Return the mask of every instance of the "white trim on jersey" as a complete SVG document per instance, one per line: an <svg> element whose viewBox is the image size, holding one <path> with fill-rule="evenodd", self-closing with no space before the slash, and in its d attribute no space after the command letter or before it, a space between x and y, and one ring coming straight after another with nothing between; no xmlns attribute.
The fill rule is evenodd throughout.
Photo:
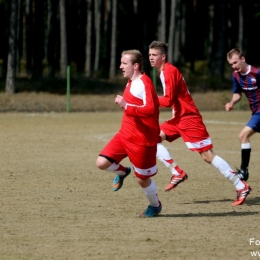
<svg viewBox="0 0 260 260"><path fill-rule="evenodd" d="M142 100L143 100L143 105L138 107L142 107L146 105L146 99L145 90L145 86L142 80L140 79L136 79L138 80L134 80L131 84L130 88L130 92L133 96ZM136 106L136 104L129 104L129 103L126 105L132 106Z"/></svg>
<svg viewBox="0 0 260 260"><path fill-rule="evenodd" d="M161 71L160 75L160 79L162 84L164 96L165 96L166 92L166 88L165 79L163 71Z"/></svg>

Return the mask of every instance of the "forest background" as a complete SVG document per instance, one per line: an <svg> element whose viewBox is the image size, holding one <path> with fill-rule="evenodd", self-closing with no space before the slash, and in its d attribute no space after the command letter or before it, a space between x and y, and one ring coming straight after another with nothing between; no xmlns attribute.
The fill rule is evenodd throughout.
<svg viewBox="0 0 260 260"><path fill-rule="evenodd" d="M184 75L191 92L195 93L218 92L225 99L230 98L232 85L231 78L231 69L226 60L226 54L230 49L237 47L242 49L249 64L258 66L260 58L258 48L260 40L257 34L259 22L260 6L259 1L253 0L248 1L238 0L212 0L208 1L196 0L152 0L148 1L129 0L125 1L115 0L41 0L0 0L0 94L37 93L49 93L62 95L66 94L69 74L70 88L71 94L80 95L112 94L123 90L125 82L119 70L121 51L128 49L139 49L144 57L144 69L152 78L157 90L161 91L160 83L154 70L149 66L148 53L148 46L154 40L160 40L169 43L168 60L176 65ZM4 102L10 101L10 97L6 97Z"/></svg>

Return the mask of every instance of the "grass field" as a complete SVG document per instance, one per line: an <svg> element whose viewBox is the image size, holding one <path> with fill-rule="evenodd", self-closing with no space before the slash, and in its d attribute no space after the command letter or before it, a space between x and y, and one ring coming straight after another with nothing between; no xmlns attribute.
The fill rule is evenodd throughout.
<svg viewBox="0 0 260 260"><path fill-rule="evenodd" d="M4 93L0 93L0 112L66 112L69 104L69 112L91 112L118 111L118 106L115 105L114 101L116 94L122 94L122 91L115 94L72 94L69 98L65 95L60 95L48 93L38 93L30 92L28 93L24 92L11 95ZM224 91L214 92L210 91L208 92L196 92L192 94L195 103L200 111L223 111L225 103L231 99L231 92ZM245 97L243 97L239 105L236 106L236 109L245 110L249 109L248 103Z"/></svg>
<svg viewBox="0 0 260 260"><path fill-rule="evenodd" d="M0 259L9 260L45 260L49 259L60 260L116 260L129 259L156 260L161 259L204 260L208 259L225 260L235 259L240 260L259 258L250 256L254 252L260 254L260 234L259 230L260 214L260 166L258 162L260 154L260 140L257 134L251 138L252 148L249 183L253 190L243 206L232 207L231 204L236 197L234 186L220 174L216 169L202 161L199 155L188 150L181 139L170 144L164 143L179 165L187 171L189 179L169 193L163 191L170 178L170 174L159 161L159 172L153 179L157 185L159 197L163 205L163 210L158 217L150 219L136 218L136 214L147 208L147 202L132 173L125 181L123 188L117 192L111 191L114 174L98 170L95 165L95 161L101 149L119 128L122 116L121 112L38 113L33 112L17 113L0 113L1 170L0 181ZM230 113L215 111L202 111L203 118L214 144L214 151L223 158L234 168L240 166L240 145L238 139L238 133L250 116L250 111L234 111ZM170 116L168 111L161 112L160 120L164 121ZM125 159L123 163L129 166L129 160ZM257 242L250 245L250 239Z"/></svg>

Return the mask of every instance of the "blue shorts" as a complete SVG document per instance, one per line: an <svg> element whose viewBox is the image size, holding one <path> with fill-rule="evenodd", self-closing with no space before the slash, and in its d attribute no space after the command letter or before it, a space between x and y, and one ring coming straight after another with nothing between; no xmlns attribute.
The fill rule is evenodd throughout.
<svg viewBox="0 0 260 260"><path fill-rule="evenodd" d="M260 112L253 114L251 118L247 124L246 126L250 127L252 129L256 132L260 133Z"/></svg>

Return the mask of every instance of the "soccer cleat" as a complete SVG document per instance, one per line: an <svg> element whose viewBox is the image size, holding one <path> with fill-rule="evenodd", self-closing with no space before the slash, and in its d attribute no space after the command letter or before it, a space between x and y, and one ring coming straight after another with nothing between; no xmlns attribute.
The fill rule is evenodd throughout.
<svg viewBox="0 0 260 260"><path fill-rule="evenodd" d="M121 176L117 174L115 178L114 178L112 190L114 191L118 191L123 185L123 182L126 177L130 174L131 170L131 168L130 167L126 167L126 174L123 176Z"/></svg>
<svg viewBox="0 0 260 260"><path fill-rule="evenodd" d="M150 205L148 207L145 211L139 214L136 215L139 217L147 218L154 217L160 213L162 209L162 205L160 201L159 200L159 205L158 207L154 207Z"/></svg>
<svg viewBox="0 0 260 260"><path fill-rule="evenodd" d="M237 171L235 175L240 179L244 181L247 181L249 177L249 174L248 169L244 170L240 169L237 169Z"/></svg>
<svg viewBox="0 0 260 260"><path fill-rule="evenodd" d="M247 196L249 195L252 189L251 188L248 184L243 181L241 181L245 184L245 188L240 190L237 190L237 197L236 201L233 202L232 205L233 206L241 205L244 204L245 201Z"/></svg>
<svg viewBox="0 0 260 260"><path fill-rule="evenodd" d="M178 176L173 174L171 178L170 183L166 186L165 191L169 191L177 187L179 183L183 182L188 179L188 176L183 170L180 176L179 174Z"/></svg>

